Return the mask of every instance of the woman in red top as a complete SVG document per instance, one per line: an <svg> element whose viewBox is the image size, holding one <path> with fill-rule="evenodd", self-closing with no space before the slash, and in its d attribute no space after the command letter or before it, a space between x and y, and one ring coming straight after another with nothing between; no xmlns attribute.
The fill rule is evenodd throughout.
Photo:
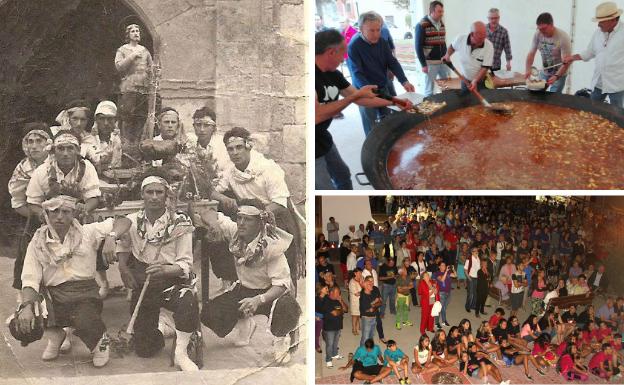
<svg viewBox="0 0 624 385"><path fill-rule="evenodd" d="M600 321L600 326L598 330L597 328L597 338L599 342L603 343L605 342L604 340L607 336L611 336L612 332L610 328L608 327L606 322L602 321Z"/></svg>
<svg viewBox="0 0 624 385"><path fill-rule="evenodd" d="M417 261L416 260L418 242L415 240L414 233L410 227L409 226L406 235L406 246L410 253L410 258L411 262Z"/></svg>
<svg viewBox="0 0 624 385"><path fill-rule="evenodd" d="M431 314L433 304L440 299L439 292L435 281L431 280L429 272L424 272L418 286L418 293L420 297L421 309L421 315L420 332L424 335L426 330L433 332L434 318Z"/></svg>
<svg viewBox="0 0 624 385"><path fill-rule="evenodd" d="M575 345L571 344L566 349L562 356L560 358L557 364L557 368L559 372L566 380L571 381L577 380L584 381L588 381L588 375L587 368L580 364L580 356L578 353Z"/></svg>

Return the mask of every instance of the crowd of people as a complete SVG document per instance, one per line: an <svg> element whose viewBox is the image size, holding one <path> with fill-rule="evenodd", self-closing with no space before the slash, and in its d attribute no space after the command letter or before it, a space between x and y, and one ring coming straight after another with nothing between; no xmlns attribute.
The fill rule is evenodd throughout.
<svg viewBox="0 0 624 385"><path fill-rule="evenodd" d="M352 333L360 336L360 344L343 368L352 368L351 378L375 383L393 372L401 383L408 381L408 370L417 375L454 366L468 376L504 381L504 366L521 365L528 380L532 380L531 367L541 375L553 367L567 380L588 380L589 373L605 379L619 378L624 364L622 353L622 335L624 331L624 297L615 297L605 268L609 263L608 255L600 245L606 244L605 229L620 221L613 212L598 212L578 202L538 202L535 198L471 197L390 197L386 199L388 220L349 226L338 245L327 240L319 233L316 244L316 351L322 353L321 336L325 342L325 361L328 368L344 358L338 348L344 314L350 314ZM394 327L399 330L419 324L418 342L385 339L383 318L394 317ZM462 295L467 299L463 305L467 315L453 321L448 312L449 303ZM415 343L413 360L399 349ZM473 312L476 318L489 316L474 326L466 316ZM387 349L384 354L374 342L375 331ZM561 308L556 305L556 298L574 300ZM340 271L329 262L332 255L338 258ZM486 307L497 306L493 314L487 314ZM347 293L348 303L341 298L341 288ZM336 229L334 218L328 224L328 229ZM409 310L420 306L420 316Z"/></svg>
<svg viewBox="0 0 624 385"><path fill-rule="evenodd" d="M393 84L395 77L407 93L415 91L396 57L394 42L382 16L374 11L360 13L356 30L347 19L342 23L340 30L322 27L322 19L317 18L315 41L315 79L316 101L315 111L316 163L316 189L352 189L350 170L342 159L328 130L333 119L352 103L358 105L365 135L369 134L376 123L391 113L391 101L375 97L379 94L397 96ZM535 22L536 28L524 66L524 78L533 81L542 80L547 91L561 93L565 85L570 66L574 61L595 59L595 67L589 88L591 100L603 101L607 99L613 105L624 109L624 27L620 21L622 11L615 2L604 2L597 6L593 20L598 26L585 50L573 55L569 33L555 26L554 16L546 11L538 15ZM443 19L445 8L441 1L431 1L428 13L415 27L415 52L423 74L425 96L433 95L437 79L448 79L450 72L446 64L454 55L459 70L467 81L461 83L463 93L486 87L486 77L502 68L502 52L506 54L505 70L512 71L512 40L506 28L500 24L501 11L492 7L487 14L487 23L476 21L471 24L468 32L457 36L447 45L446 27ZM351 76L353 86L338 69L345 59ZM541 71L533 67L535 56L539 50L542 61ZM411 101L397 106L403 109L412 109Z"/></svg>
<svg viewBox="0 0 624 385"><path fill-rule="evenodd" d="M56 118L58 125L27 123L21 146L26 156L17 166L8 184L12 207L25 221L14 270L13 286L17 291L18 310L7 321L13 336L25 345L42 338L44 331L49 340L41 359L49 361L72 348L77 336L93 354L93 364L99 368L109 361L111 341L102 317L109 288L106 270L110 264L118 262L122 283L131 292L128 316L133 327L131 344L139 357L153 357L164 347L166 338L175 336L174 362L182 371L195 371L202 367L201 354L188 354L201 346L200 322L222 338L235 331L234 345L247 346L256 329L254 315L268 317L277 360L285 360L296 335L301 309L296 299L296 282L302 275L303 251L284 172L276 163L255 150L250 131L237 126L217 136L216 115L209 107L200 107L193 115L193 132L185 132L179 112L170 107L149 111L156 98L152 80L158 72L147 49L140 45L140 27L132 23L126 29L127 44L119 48L114 62L121 75L120 109L112 100L100 101L92 115L90 102L82 100L72 101ZM128 215L114 215L122 200L141 201L140 209ZM223 285L217 296L208 296L209 267ZM218 211L201 209L201 202L210 200L218 202ZM201 241L201 261L194 266L193 249ZM150 137L149 119L154 113L157 136ZM114 217L96 222L98 210ZM173 312L173 318L161 312L161 307ZM202 296L197 294L201 279ZM188 205L197 209L180 210Z"/></svg>

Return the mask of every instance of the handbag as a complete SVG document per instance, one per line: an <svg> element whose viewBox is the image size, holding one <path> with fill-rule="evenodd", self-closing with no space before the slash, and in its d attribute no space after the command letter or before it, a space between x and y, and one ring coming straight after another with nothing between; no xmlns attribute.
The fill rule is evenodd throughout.
<svg viewBox="0 0 624 385"><path fill-rule="evenodd" d="M442 307L442 306L440 301L436 301L432 306L431 312L431 316L435 317L438 316L441 311Z"/></svg>

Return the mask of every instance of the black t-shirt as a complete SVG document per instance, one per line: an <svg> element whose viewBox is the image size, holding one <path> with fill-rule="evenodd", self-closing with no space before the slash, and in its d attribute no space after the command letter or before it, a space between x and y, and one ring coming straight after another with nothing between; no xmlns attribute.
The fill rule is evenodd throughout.
<svg viewBox="0 0 624 385"><path fill-rule="evenodd" d="M456 338L449 335L446 341L447 345L448 353L451 354L457 355L457 350L458 346L461 342L461 338L460 336L456 337Z"/></svg>
<svg viewBox="0 0 624 385"><path fill-rule="evenodd" d="M346 264L347 260L347 257L351 250L349 247L344 247L342 244L339 249L340 253L340 263L342 264Z"/></svg>
<svg viewBox="0 0 624 385"><path fill-rule="evenodd" d="M501 340L509 338L508 337L508 333L507 329L504 329L497 327L493 329L492 333L494 336L497 342L500 343Z"/></svg>
<svg viewBox="0 0 624 385"><path fill-rule="evenodd" d="M572 321L577 322L578 318L578 314L576 313L572 314L568 311L564 312L561 317L564 323L569 323L567 322Z"/></svg>
<svg viewBox="0 0 624 385"><path fill-rule="evenodd" d="M374 317L377 315L379 307L375 308L375 312L368 312L371 307L371 303L375 301L375 299L381 297L379 290L375 286L370 294L366 294L364 290L361 291L360 298L360 312L361 316L365 316Z"/></svg>
<svg viewBox="0 0 624 385"><path fill-rule="evenodd" d="M391 275L394 277L398 276L398 270L396 266L390 267L386 264L383 264L379 269L379 277L383 277ZM392 278L391 279L380 281L386 284L393 285L396 283L396 278Z"/></svg>
<svg viewBox="0 0 624 385"><path fill-rule="evenodd" d="M350 83L346 80L340 71L323 72L315 65L315 88L319 103L322 104L338 100L340 95L340 91L349 87ZM319 158L327 154L333 145L333 139L328 130L333 118L331 118L315 125L315 158Z"/></svg>
<svg viewBox="0 0 624 385"><path fill-rule="evenodd" d="M335 316L330 313L334 310L338 310L342 309L340 301L331 299L327 296L325 300L322 304L323 322L323 329L330 331L341 330L343 327L343 316L342 312L339 316Z"/></svg>
<svg viewBox="0 0 624 385"><path fill-rule="evenodd" d="M514 326L510 324L509 323L507 330L509 335L516 336L518 336L520 333L520 326L519 324Z"/></svg>

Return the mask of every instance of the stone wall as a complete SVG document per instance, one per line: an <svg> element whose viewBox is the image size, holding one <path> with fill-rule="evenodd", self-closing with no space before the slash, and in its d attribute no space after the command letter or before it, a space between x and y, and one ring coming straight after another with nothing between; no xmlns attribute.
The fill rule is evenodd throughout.
<svg viewBox="0 0 624 385"><path fill-rule="evenodd" d="M305 199L305 140L306 136L305 123L306 108L305 87L305 54L304 7L303 0L216 0L216 49L217 53L216 74L216 109L220 130L226 130L234 126L243 126L253 133L259 150L278 162L286 172L288 185L296 202Z"/></svg>

